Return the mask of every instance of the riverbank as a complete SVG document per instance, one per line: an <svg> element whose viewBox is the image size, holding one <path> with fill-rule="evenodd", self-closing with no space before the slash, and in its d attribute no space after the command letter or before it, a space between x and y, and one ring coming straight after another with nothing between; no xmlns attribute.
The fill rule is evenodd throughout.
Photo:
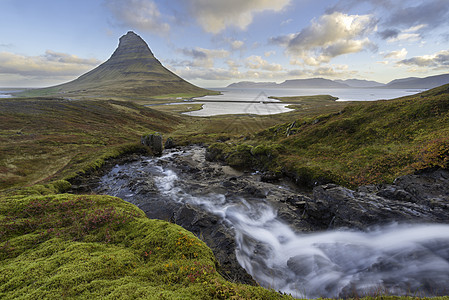
<svg viewBox="0 0 449 300"><path fill-rule="evenodd" d="M449 221L449 171L437 170L398 178L393 185L359 187L356 191L333 185L320 186L309 192L299 189L288 180L271 183L261 181L261 173L240 172L219 163L206 161L206 148L192 146L168 151L161 158L154 158L133 156L133 160L112 166L103 175L91 180L90 189L97 193L117 196L138 206L150 218L164 219L179 225L200 237L213 251L222 267L221 271L224 276L245 283L251 283L241 266L261 285L285 292L297 297L353 297L357 295L369 295L381 291L386 294L432 296L444 295L448 292L444 283L449 279L449 258L446 254L449 244L449 225L443 225ZM416 273L410 270L409 265L419 265L422 271ZM356 264L350 262L356 254L360 257ZM332 278L323 276L332 273Z"/></svg>

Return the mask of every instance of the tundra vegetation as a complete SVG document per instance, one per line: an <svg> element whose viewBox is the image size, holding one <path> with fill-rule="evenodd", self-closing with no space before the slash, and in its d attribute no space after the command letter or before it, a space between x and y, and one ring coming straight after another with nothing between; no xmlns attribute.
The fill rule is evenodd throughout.
<svg viewBox="0 0 449 300"><path fill-rule="evenodd" d="M198 143L209 145L209 153L215 158L238 168L254 169L292 177L300 184L311 186L318 182L334 182L348 186L372 183L390 182L397 176L432 167L449 168L449 84L420 94L388 101L354 103L336 102L329 97L282 99L295 107L295 112L271 116L240 115L199 118L178 114L188 107L168 108L164 106L145 107L135 102L95 99L72 101L60 98L42 97L1 99L0 107L0 299L71 298L224 299L292 299L275 291L226 281L220 274L220 269L210 249L198 238L175 224L146 218L142 211L118 198L98 195L74 195L67 192L76 178L99 168L110 158L133 152L148 152L140 143L140 136L156 130L179 145ZM378 295L384 299L396 299L400 297Z"/></svg>

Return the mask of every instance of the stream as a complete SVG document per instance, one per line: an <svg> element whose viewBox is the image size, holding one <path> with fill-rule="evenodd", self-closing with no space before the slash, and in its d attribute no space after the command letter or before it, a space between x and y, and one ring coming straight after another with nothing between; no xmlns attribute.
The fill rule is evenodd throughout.
<svg viewBox="0 0 449 300"><path fill-rule="evenodd" d="M406 223L394 222L361 230L344 228L314 232L312 226L305 226L304 212L285 210L286 202L278 199L292 199L299 191L285 183L262 183L257 174L239 172L204 159L205 150L199 147L165 151L163 156L156 158L142 157L137 160L115 166L99 179L95 192L119 197L142 208L148 216L168 220L177 216L175 212L186 206L199 213L188 224L201 223L202 216L211 215L217 220L201 226L206 235L209 227L216 223L231 232L235 242L235 256L238 262L260 285L290 294L297 298L342 297L373 295L381 293L397 295L424 296L447 295L449 291L449 224ZM311 196L305 194L304 199Z"/></svg>

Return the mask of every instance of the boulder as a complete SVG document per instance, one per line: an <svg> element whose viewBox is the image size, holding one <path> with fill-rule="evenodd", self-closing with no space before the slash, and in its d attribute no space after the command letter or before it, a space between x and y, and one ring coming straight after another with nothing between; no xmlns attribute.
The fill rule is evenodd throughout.
<svg viewBox="0 0 449 300"><path fill-rule="evenodd" d="M165 143L164 146L165 149L170 149L175 147L175 144L173 138L169 137L169 139L168 137Z"/></svg>
<svg viewBox="0 0 449 300"><path fill-rule="evenodd" d="M162 134L155 132L157 133L148 134L141 137L141 144L149 147L155 156L156 155L161 155L162 153L163 148L162 141Z"/></svg>
<svg viewBox="0 0 449 300"><path fill-rule="evenodd" d="M333 184L322 185L314 188L312 200L306 202L305 213L309 222L321 229L346 227L364 229L371 226L395 222L419 222L446 223L449 217L449 172L444 170L429 170L420 174L408 175L397 178L393 184L384 185L359 187L356 191Z"/></svg>

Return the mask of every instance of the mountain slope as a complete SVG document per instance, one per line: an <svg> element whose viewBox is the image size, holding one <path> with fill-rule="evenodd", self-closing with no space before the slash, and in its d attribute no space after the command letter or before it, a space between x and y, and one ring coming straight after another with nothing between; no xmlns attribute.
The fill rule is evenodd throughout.
<svg viewBox="0 0 449 300"><path fill-rule="evenodd" d="M401 79L394 80L387 84L385 88L411 89L428 89L437 87L449 83L449 74L443 74L441 75L431 76L423 78L419 78L413 77Z"/></svg>
<svg viewBox="0 0 449 300"><path fill-rule="evenodd" d="M301 79L287 80L282 83L278 86L288 88L348 88L349 86L345 84L322 78L311 78L309 79Z"/></svg>
<svg viewBox="0 0 449 300"><path fill-rule="evenodd" d="M366 80L352 79L348 79L346 80L335 80L335 82L336 82L348 85L349 87L362 88L370 88L383 86L386 85L379 82Z"/></svg>
<svg viewBox="0 0 449 300"><path fill-rule="evenodd" d="M93 97L144 97L167 94L175 94L179 93L190 94L207 94L208 91L193 85L186 81L167 69L156 59L148 46L142 38L131 31L120 38L119 46L108 60L99 66L76 79L70 82L49 88L36 90L34 92L45 94L86 95Z"/></svg>

